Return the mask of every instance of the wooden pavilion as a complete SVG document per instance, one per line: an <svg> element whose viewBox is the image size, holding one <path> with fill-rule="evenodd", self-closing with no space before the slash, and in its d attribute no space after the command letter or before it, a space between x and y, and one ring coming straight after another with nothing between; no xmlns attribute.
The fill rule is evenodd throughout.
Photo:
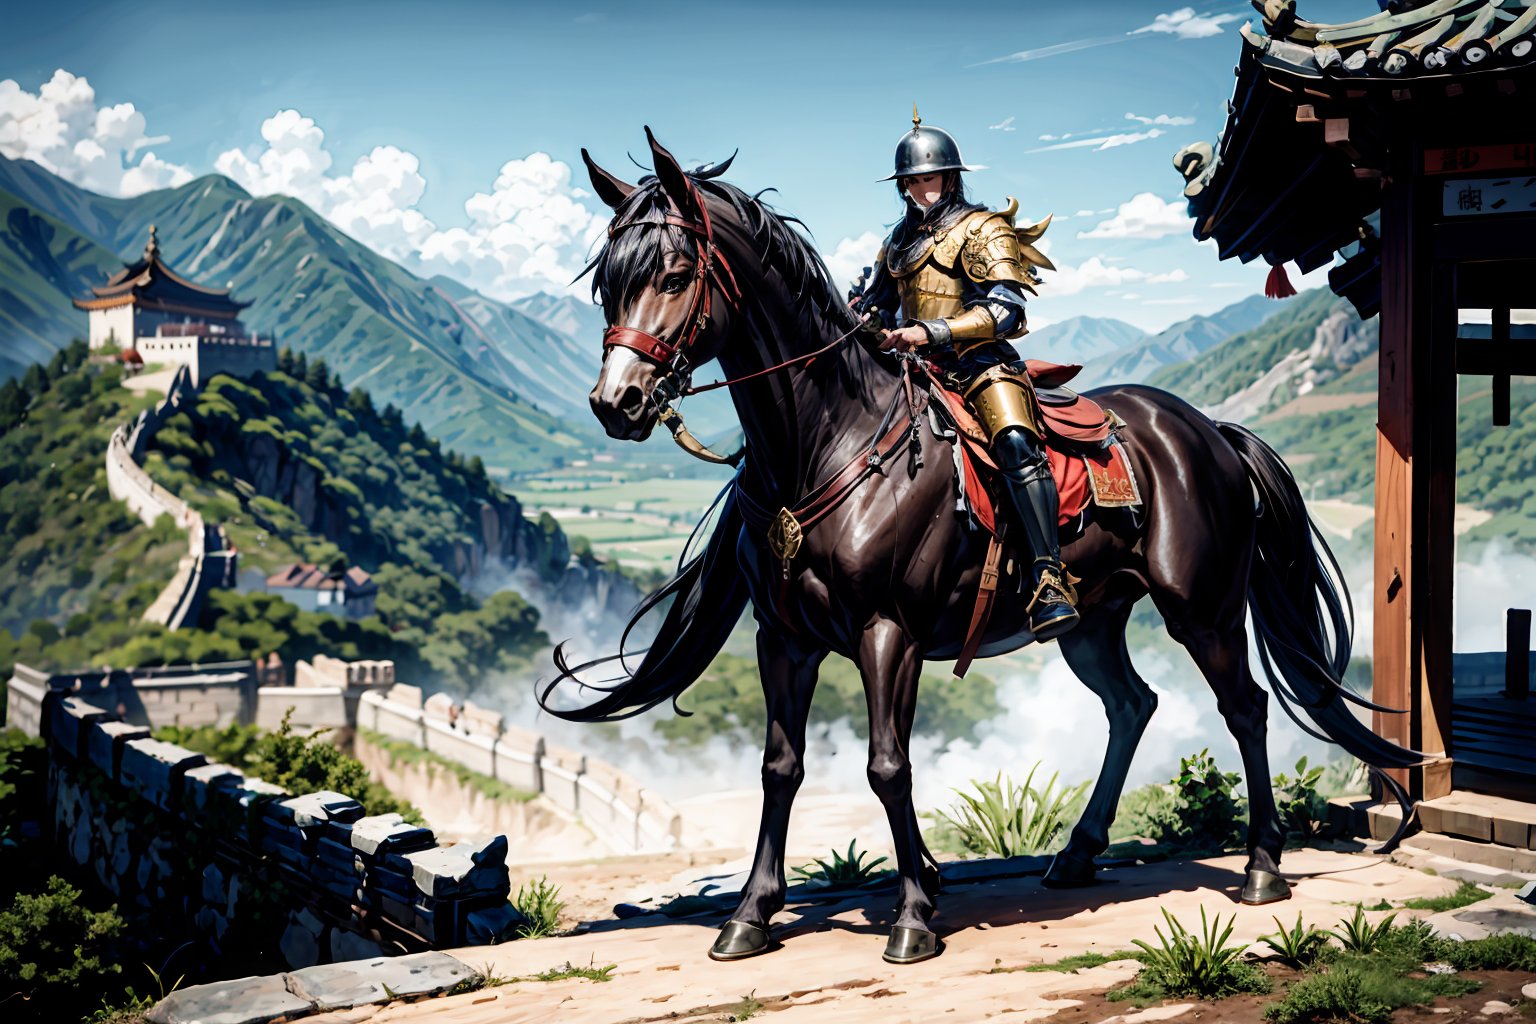
<svg viewBox="0 0 1536 1024"><path fill-rule="evenodd" d="M1218 145L1187 146L1177 157L1198 240L1214 239L1221 257L1315 270L1341 258L1329 273L1330 285L1365 317L1381 315L1376 465L1374 587L1374 700L1409 713L1377 716L1377 731L1408 746L1449 756L1403 775L1429 830L1439 818L1427 809L1456 793L1493 794L1529 821L1501 832L1509 846L1536 849L1536 799L1536 705L1529 693L1529 612L1509 611L1509 648L1492 675L1472 662L1452 664L1457 374L1492 375L1492 423L1510 423L1510 375L1536 375L1536 340L1511 327L1511 309L1536 307L1536 6L1525 0L1442 0L1390 3L1387 9L1349 25L1319 25L1297 18L1294 0L1253 0L1263 31L1245 25L1227 123ZM1491 327L1462 327L1461 310L1492 310ZM1456 832L1473 839L1496 840L1493 823Z"/></svg>

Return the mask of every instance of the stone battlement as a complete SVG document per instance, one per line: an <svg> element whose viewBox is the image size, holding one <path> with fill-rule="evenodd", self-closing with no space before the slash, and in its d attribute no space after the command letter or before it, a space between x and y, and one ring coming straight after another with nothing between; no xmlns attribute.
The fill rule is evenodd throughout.
<svg viewBox="0 0 1536 1024"><path fill-rule="evenodd" d="M333 792L293 794L179 746L152 739L147 728L131 725L77 697L52 689L43 698L40 721L49 756L48 784L56 845L120 900L142 906L183 906L190 925L218 955L232 930L245 941L265 935L292 968L396 952L495 942L510 936L521 918L510 905L505 835L485 843L439 846L432 832L393 815L370 815L355 799ZM277 915L262 894L278 879L287 889Z"/></svg>

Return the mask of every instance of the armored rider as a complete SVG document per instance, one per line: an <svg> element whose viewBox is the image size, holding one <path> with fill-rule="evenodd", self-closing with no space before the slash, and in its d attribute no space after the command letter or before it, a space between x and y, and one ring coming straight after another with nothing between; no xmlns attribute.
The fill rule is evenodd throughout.
<svg viewBox="0 0 1536 1024"><path fill-rule="evenodd" d="M1049 267L1050 263L1026 242L1027 258L1012 220L1018 205L1011 198L1007 210L995 211L966 200L960 173L967 171L954 138L944 130L923 124L914 109L913 126L898 142L892 179L905 202L906 214L886 239L857 309L879 316L885 328L881 348L917 352L938 368L946 385L962 394L990 438L992 455L1034 557L1030 628L1039 640L1054 638L1076 626L1075 594L1060 559L1058 531L1059 500L1044 447L1040 411L1024 364L1009 340L1026 334L1025 293L1035 291L1031 263ZM1026 240L1033 241L1045 226L1023 229Z"/></svg>

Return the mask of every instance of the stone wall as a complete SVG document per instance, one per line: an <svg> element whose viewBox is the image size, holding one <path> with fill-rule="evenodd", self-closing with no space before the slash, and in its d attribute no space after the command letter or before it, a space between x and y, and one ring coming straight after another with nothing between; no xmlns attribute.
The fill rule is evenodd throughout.
<svg viewBox="0 0 1536 1024"><path fill-rule="evenodd" d="M360 698L357 726L420 747L437 756L521 789L542 794L556 807L581 819L607 846L619 853L668 850L677 847L682 833L682 816L666 801L614 767L576 752L550 744L539 734L506 725L499 713L437 694L424 700L419 687L398 683L385 692L369 692Z"/></svg>
<svg viewBox="0 0 1536 1024"><path fill-rule="evenodd" d="M56 689L42 697L42 732L48 747L52 838L60 850L122 903L177 914L215 959L244 951L277 949L289 967L500 941L521 921L510 905L505 835L486 843L439 846L431 832L392 815L371 816L352 798L331 791L294 795L181 747L151 739L148 731Z"/></svg>
<svg viewBox="0 0 1536 1024"><path fill-rule="evenodd" d="M230 552L221 528L207 526L201 515L179 498L154 482L138 463L148 438L195 393L195 381L184 366L178 371L164 401L154 409L145 411L133 425L120 425L112 434L105 457L109 492L149 526L165 515L188 535L188 553L180 561L176 574L142 616L143 621L161 624L172 630L196 623L209 589L232 586L236 571L235 556Z"/></svg>

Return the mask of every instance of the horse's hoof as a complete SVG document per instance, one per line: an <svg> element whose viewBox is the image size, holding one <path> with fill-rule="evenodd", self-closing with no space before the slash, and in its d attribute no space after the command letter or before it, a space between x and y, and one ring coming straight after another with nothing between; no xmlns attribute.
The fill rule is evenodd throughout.
<svg viewBox="0 0 1536 1024"><path fill-rule="evenodd" d="M1241 895L1240 902L1245 905L1258 906L1285 900L1291 898L1291 890L1287 881L1279 875L1262 869L1249 869Z"/></svg>
<svg viewBox="0 0 1536 1024"><path fill-rule="evenodd" d="M897 925L893 926L883 958L887 962L895 964L912 964L927 960L939 955L940 949L936 935L930 931Z"/></svg>
<svg viewBox="0 0 1536 1024"><path fill-rule="evenodd" d="M731 920L724 926L708 954L711 959L718 961L734 961L759 955L768 951L773 943L767 930L747 923Z"/></svg>
<svg viewBox="0 0 1536 1024"><path fill-rule="evenodd" d="M1085 858L1073 855L1064 849L1054 856L1042 880L1042 886L1059 889L1087 887L1095 883L1095 868L1093 858Z"/></svg>

